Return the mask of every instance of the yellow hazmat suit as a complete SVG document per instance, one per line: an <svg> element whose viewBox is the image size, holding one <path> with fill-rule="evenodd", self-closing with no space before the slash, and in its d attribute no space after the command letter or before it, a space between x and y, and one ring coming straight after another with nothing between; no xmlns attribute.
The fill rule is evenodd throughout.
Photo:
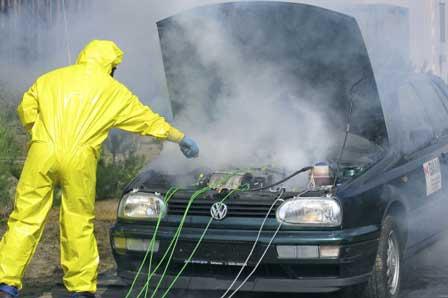
<svg viewBox="0 0 448 298"><path fill-rule="evenodd" d="M23 100L17 110L23 125L31 132L32 141L17 189L14 210L8 221L8 229L0 243L0 282L21 288L21 281L24 271L34 252L42 233L45 221L52 205L53 191L56 184L62 187L62 201L60 211L61 262L64 272L64 284L70 292L95 292L99 259L93 226L96 176L96 169L99 151L111 128L119 128L127 131L179 143L185 135L171 126L160 116L154 113L124 86L110 76L112 68L121 62L123 53L113 42L95 40L88 44L80 54L75 65L55 70L40 77L24 95Z"/></svg>

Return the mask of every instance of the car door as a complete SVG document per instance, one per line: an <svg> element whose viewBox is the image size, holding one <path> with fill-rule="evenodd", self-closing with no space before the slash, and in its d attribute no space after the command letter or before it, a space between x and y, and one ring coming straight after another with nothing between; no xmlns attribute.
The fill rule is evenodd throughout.
<svg viewBox="0 0 448 298"><path fill-rule="evenodd" d="M408 157L406 162L402 166L408 170L401 178L401 190L408 204L408 244L410 248L416 249L442 231L448 209L446 190L448 186L448 168L446 155L448 151L448 147L443 143L438 143L429 146L415 153Z"/></svg>
<svg viewBox="0 0 448 298"><path fill-rule="evenodd" d="M408 243L410 247L417 248L432 238L444 228L443 223L447 221L444 218L448 210L447 199L445 195L448 184L448 167L447 163L448 143L447 135L448 127L448 98L438 91L430 76L418 76L401 87L398 92L401 129L401 147L405 157L400 167L404 169L400 189L408 204L408 222L409 226Z"/></svg>

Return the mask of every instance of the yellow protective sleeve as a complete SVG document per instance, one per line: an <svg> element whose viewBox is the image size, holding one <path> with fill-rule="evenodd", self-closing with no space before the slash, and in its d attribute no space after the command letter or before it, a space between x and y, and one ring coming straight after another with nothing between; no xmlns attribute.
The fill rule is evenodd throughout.
<svg viewBox="0 0 448 298"><path fill-rule="evenodd" d="M138 133L142 135L152 136L163 140L167 140L178 143L183 139L184 134L172 126L162 117L158 114L153 112L148 106L143 105L137 97L133 95L128 90L122 90L129 93L129 99L124 108L117 116L114 127L131 132Z"/></svg>
<svg viewBox="0 0 448 298"><path fill-rule="evenodd" d="M20 119L22 124L27 130L31 130L38 116L39 110L37 91L36 82L30 88L24 95L22 101L19 106L17 110Z"/></svg>

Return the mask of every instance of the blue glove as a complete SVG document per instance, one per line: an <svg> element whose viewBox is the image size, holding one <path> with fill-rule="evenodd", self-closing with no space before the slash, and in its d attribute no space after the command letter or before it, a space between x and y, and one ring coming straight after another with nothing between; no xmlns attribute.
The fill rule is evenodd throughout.
<svg viewBox="0 0 448 298"><path fill-rule="evenodd" d="M197 144L194 140L189 137L185 136L179 144L180 148L180 149L184 155L188 158L195 158L199 156L199 148Z"/></svg>

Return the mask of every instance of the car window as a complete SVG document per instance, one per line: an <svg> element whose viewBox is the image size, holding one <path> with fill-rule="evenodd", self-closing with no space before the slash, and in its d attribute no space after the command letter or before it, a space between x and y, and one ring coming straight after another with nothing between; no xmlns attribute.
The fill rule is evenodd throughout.
<svg viewBox="0 0 448 298"><path fill-rule="evenodd" d="M417 95L415 86L410 84L406 84L398 89L398 108L397 119L400 126L401 135L399 136L402 144L404 153L410 153L414 152L428 144L434 137L434 122L431 117L433 117L425 107L425 99Z"/></svg>
<svg viewBox="0 0 448 298"><path fill-rule="evenodd" d="M439 137L444 136L448 134L448 90L445 84L440 82L435 78L428 76L421 76L413 79L400 86L397 92L394 119L395 125L398 125L398 138L400 142L403 153L408 154L413 153L435 141Z"/></svg>
<svg viewBox="0 0 448 298"><path fill-rule="evenodd" d="M429 79L419 84L411 84L418 97L421 99L422 107L430 125L434 131L435 136L441 136L445 134L448 128L448 124L447 99L438 91L436 86Z"/></svg>
<svg viewBox="0 0 448 298"><path fill-rule="evenodd" d="M444 110L448 115L448 85L443 81L439 78L436 79L432 81L432 86L434 87L438 97L439 98L441 103L444 108ZM448 135L448 132L446 128L445 128L442 134L443 135Z"/></svg>

